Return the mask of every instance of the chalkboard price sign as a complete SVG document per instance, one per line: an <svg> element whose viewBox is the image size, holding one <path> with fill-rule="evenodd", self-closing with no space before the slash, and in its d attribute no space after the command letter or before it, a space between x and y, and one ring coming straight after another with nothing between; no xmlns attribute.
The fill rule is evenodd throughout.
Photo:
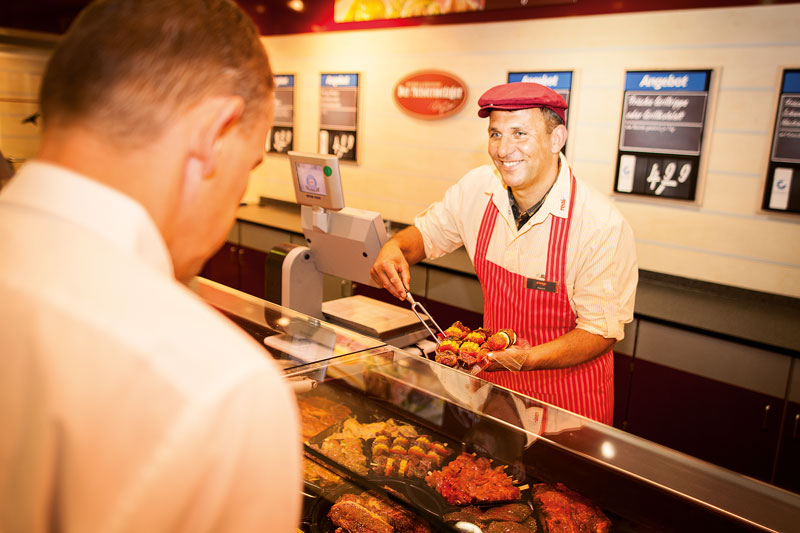
<svg viewBox="0 0 800 533"><path fill-rule="evenodd" d="M621 193L689 200L695 200L702 143L706 116L711 70L697 71L627 71L623 107L623 113L618 152L615 191Z"/></svg>
<svg viewBox="0 0 800 533"><path fill-rule="evenodd" d="M800 213L800 69L788 69L783 71L781 90L776 117L771 154L762 204L762 208L769 211Z"/></svg>
<svg viewBox="0 0 800 533"><path fill-rule="evenodd" d="M274 97L274 112L273 125L268 135L266 151L276 153L286 153L293 149L294 133L293 123L294 119L294 75L274 75L275 86Z"/></svg>
<svg viewBox="0 0 800 533"><path fill-rule="evenodd" d="M538 83L547 87L553 90L563 97L569 106L572 81L572 71L554 71L552 72L509 72L507 78L508 83L524 82L529 83ZM568 115L569 109L565 111L565 117L568 121L569 117Z"/></svg>
<svg viewBox="0 0 800 533"><path fill-rule="evenodd" d="M320 103L320 109L319 152L325 154L335 154L339 159L355 161L357 150L358 108L358 97L359 75L354 73L351 74L321 74Z"/></svg>
<svg viewBox="0 0 800 533"><path fill-rule="evenodd" d="M573 75L572 71L551 71L547 72L508 72L507 83L525 82L528 83L538 83L547 87L558 93L566 102L569 107ZM565 109L565 125L569 131L569 108ZM562 152L566 154L566 145L562 148Z"/></svg>

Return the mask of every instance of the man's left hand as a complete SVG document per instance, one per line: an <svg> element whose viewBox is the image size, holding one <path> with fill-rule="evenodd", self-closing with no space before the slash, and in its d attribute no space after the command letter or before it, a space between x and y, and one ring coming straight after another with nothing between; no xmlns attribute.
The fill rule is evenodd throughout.
<svg viewBox="0 0 800 533"><path fill-rule="evenodd" d="M515 371L523 370L523 366L529 355L532 347L525 339L518 339L517 343L501 351L490 352L487 356L490 363L484 370L489 372L506 370Z"/></svg>

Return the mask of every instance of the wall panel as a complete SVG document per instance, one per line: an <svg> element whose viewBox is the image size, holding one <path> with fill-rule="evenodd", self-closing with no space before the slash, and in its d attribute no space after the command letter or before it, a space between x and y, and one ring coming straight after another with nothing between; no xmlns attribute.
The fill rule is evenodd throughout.
<svg viewBox="0 0 800 533"><path fill-rule="evenodd" d="M759 207L779 88L780 68L800 66L800 4L569 17L475 24L398 28L264 37L275 71L297 74L296 148L315 151L320 72L357 72L362 73L359 164L342 166L343 175L359 190L345 192L349 205L380 211L385 217L408 224L421 208L440 198L444 187L458 179L469 168L486 163L486 121L476 118L477 99L484 90L505 80L507 72L531 70L574 70L568 157L577 175L616 202L635 230L640 268L763 291L800 297L800 218L761 213ZM612 194L621 111L624 76L626 69L714 69L699 199L696 204L652 201ZM460 114L437 123L406 117L390 99L394 84L405 74L424 68L444 69L462 78L471 92ZM253 200L260 195L292 200L288 164L282 156L266 156L264 164L255 171L247 196Z"/></svg>
<svg viewBox="0 0 800 533"><path fill-rule="evenodd" d="M0 43L0 149L6 158L10 158L16 166L35 155L39 147L40 121L36 124L22 121L38 111L38 93L42 75L49 54L49 50L34 50Z"/></svg>

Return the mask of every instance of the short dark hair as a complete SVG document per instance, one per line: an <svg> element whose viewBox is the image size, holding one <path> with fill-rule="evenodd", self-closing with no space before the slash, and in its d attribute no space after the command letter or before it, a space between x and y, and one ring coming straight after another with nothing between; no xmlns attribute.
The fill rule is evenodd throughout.
<svg viewBox="0 0 800 533"><path fill-rule="evenodd" d="M546 126L546 130L548 134L552 132L557 126L564 124L562 120L554 111L549 108L545 107L540 107L544 121Z"/></svg>
<svg viewBox="0 0 800 533"><path fill-rule="evenodd" d="M40 92L43 125L85 123L117 140L134 141L150 138L162 130L174 115L210 95L239 95L245 100L244 123L268 105L274 85L268 58L252 20L231 0L96 0L83 10L58 45L46 68Z"/></svg>

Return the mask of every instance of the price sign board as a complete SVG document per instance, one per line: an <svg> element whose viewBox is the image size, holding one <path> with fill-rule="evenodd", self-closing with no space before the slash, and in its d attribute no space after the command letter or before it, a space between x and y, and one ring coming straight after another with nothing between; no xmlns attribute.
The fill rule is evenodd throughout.
<svg viewBox="0 0 800 533"><path fill-rule="evenodd" d="M508 83L524 82L531 83L538 83L547 87L553 90L563 97L569 106L573 72L569 71L558 71L556 72L509 72L507 79ZM569 108L565 112L565 118L569 121Z"/></svg>
<svg viewBox="0 0 800 533"><path fill-rule="evenodd" d="M339 159L355 161L357 152L358 98L359 74L352 73L348 74L321 74L320 109L319 152L325 154L335 154Z"/></svg>
<svg viewBox="0 0 800 533"><path fill-rule="evenodd" d="M274 113L273 126L270 131L267 140L267 151L275 153L286 153L293 149L294 95L295 80L293 75L276 75L274 77L275 82L274 101Z"/></svg>
<svg viewBox="0 0 800 533"><path fill-rule="evenodd" d="M762 204L763 209L772 211L800 213L800 69L786 69L783 73L770 159Z"/></svg>
<svg viewBox="0 0 800 533"><path fill-rule="evenodd" d="M706 117L711 71L630 71L626 73L623 113L618 152L615 192L690 200L695 199L702 142Z"/></svg>
<svg viewBox="0 0 800 533"><path fill-rule="evenodd" d="M529 83L538 83L552 89L564 98L568 106L570 102L570 96L572 80L572 71L557 71L555 72L509 72L507 79L508 83L524 82ZM569 121L569 107L565 111L565 125L569 131L568 119ZM566 143L561 152L566 153Z"/></svg>

